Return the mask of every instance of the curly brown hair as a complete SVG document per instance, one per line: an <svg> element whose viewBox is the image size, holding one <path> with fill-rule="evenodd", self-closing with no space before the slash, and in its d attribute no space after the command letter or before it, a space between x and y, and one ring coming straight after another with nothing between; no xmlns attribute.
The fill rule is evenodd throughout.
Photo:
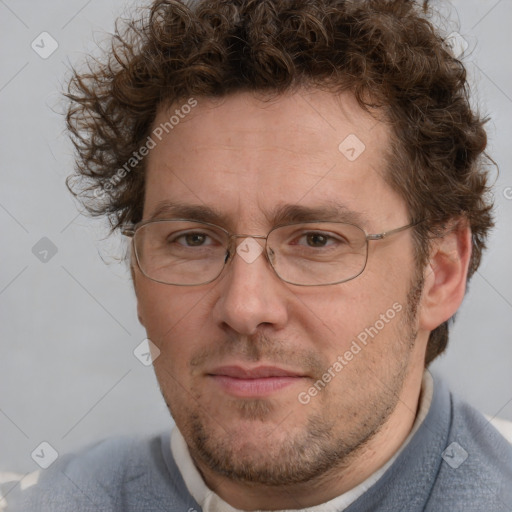
<svg viewBox="0 0 512 512"><path fill-rule="evenodd" d="M392 132L386 180L405 199L412 219L425 219L414 231L417 265L426 264L430 240L454 219L466 218L472 231L472 253L468 279L478 267L488 232L493 224L487 165L492 162L484 152L486 145L485 120L471 109L465 69L432 24L427 0L421 4L412 0L198 0L187 5L177 0L156 0L138 18L125 21L122 30L117 25L110 49L102 59L89 60L85 72L74 70L66 95L70 101L66 120L77 153L75 174L68 177L67 186L92 215L106 215L112 230L142 220L145 161L136 151L147 142L158 107L201 96L222 97L238 91L277 94L307 85L334 92L351 91L364 109L382 112ZM426 366L445 349L448 339L447 322L431 332L425 361Z"/></svg>

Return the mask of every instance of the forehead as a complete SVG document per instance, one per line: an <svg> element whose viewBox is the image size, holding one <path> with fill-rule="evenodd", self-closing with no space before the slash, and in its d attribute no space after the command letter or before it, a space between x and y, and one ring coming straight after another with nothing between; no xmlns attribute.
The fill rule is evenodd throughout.
<svg viewBox="0 0 512 512"><path fill-rule="evenodd" d="M389 127L360 108L351 93L336 94L315 90L303 90L266 100L249 93L240 93L220 99L202 98L187 99L168 108L160 108L154 123L152 136L157 144L148 155L144 217L148 218L158 205L167 201L207 206L239 221L252 218L255 223L269 223L270 212L281 206L296 205L317 208L327 204L368 216L371 210L388 202L400 202L383 178L387 165L387 152L389 145Z"/></svg>

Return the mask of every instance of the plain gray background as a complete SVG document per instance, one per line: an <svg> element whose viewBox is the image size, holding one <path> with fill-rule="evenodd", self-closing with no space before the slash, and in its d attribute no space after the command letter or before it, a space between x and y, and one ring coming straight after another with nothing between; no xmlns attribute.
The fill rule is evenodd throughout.
<svg viewBox="0 0 512 512"><path fill-rule="evenodd" d="M0 469L26 472L38 468L29 455L43 441L47 441L61 454L110 435L158 432L172 423L150 367L143 366L132 353L146 335L137 320L135 301L127 269L114 258L124 250L120 238L104 239L107 233L101 221L92 221L80 215L63 182L73 167L72 149L65 135L60 94L66 80L68 62L76 63L112 30L115 18L135 5L130 1L72 0L0 0L1 68L0 73L1 161L0 218L1 227L0 280L0 333L3 353L0 359ZM451 20L442 27L446 34L458 30L469 46L464 59L473 78L475 103L493 119L488 126L490 141L489 150L501 167L495 186L497 225L481 268L474 277L452 333L448 355L435 365L454 389L483 412L512 420L512 243L511 238L512 204L512 61L511 0L460 0L438 3ZM30 47L34 40L48 52L52 41L40 33L47 31L59 46L46 60ZM48 252L46 263L34 255L55 245L56 253Z"/></svg>

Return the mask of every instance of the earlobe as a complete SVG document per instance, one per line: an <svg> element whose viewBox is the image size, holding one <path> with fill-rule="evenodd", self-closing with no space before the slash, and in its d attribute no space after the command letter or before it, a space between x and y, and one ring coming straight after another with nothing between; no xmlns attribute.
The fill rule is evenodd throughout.
<svg viewBox="0 0 512 512"><path fill-rule="evenodd" d="M137 311L138 319L140 323L143 327L147 327L145 325L144 315L143 315L141 303L136 294L137 304Z"/></svg>
<svg viewBox="0 0 512 512"><path fill-rule="evenodd" d="M137 274L133 265L131 263L130 265L130 270L136 299L137 303L137 311L138 319L141 325L145 327L144 317L143 317L141 304L138 296L137 289L137 282L136 278Z"/></svg>
<svg viewBox="0 0 512 512"><path fill-rule="evenodd" d="M466 219L454 220L443 236L436 239L432 242L429 264L425 270L425 280L420 317L420 328L429 331L433 330L455 314L463 300L466 289L466 282L471 253L471 231Z"/></svg>
<svg viewBox="0 0 512 512"><path fill-rule="evenodd" d="M139 305L139 304L137 305L138 319L140 323L143 327L146 327L145 324Z"/></svg>

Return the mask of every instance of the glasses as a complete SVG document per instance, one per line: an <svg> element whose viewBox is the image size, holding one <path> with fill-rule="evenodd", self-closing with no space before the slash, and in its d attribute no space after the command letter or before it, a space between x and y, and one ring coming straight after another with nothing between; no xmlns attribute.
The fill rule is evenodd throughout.
<svg viewBox="0 0 512 512"><path fill-rule="evenodd" d="M263 252L278 278L290 284L304 286L318 286L338 284L354 279L364 271L368 256L368 241L383 239L417 225L420 221L378 234L367 234L362 228L348 223L316 221L288 224L275 227L266 236L241 234L232 234L223 228L213 224L185 219L157 220L142 221L131 228L122 229L122 234L132 238L134 252L139 269L149 279L164 284L184 286L193 286L207 284L217 279L234 254L237 238L246 238L235 251L248 262L252 262ZM265 240L264 249L255 239Z"/></svg>

